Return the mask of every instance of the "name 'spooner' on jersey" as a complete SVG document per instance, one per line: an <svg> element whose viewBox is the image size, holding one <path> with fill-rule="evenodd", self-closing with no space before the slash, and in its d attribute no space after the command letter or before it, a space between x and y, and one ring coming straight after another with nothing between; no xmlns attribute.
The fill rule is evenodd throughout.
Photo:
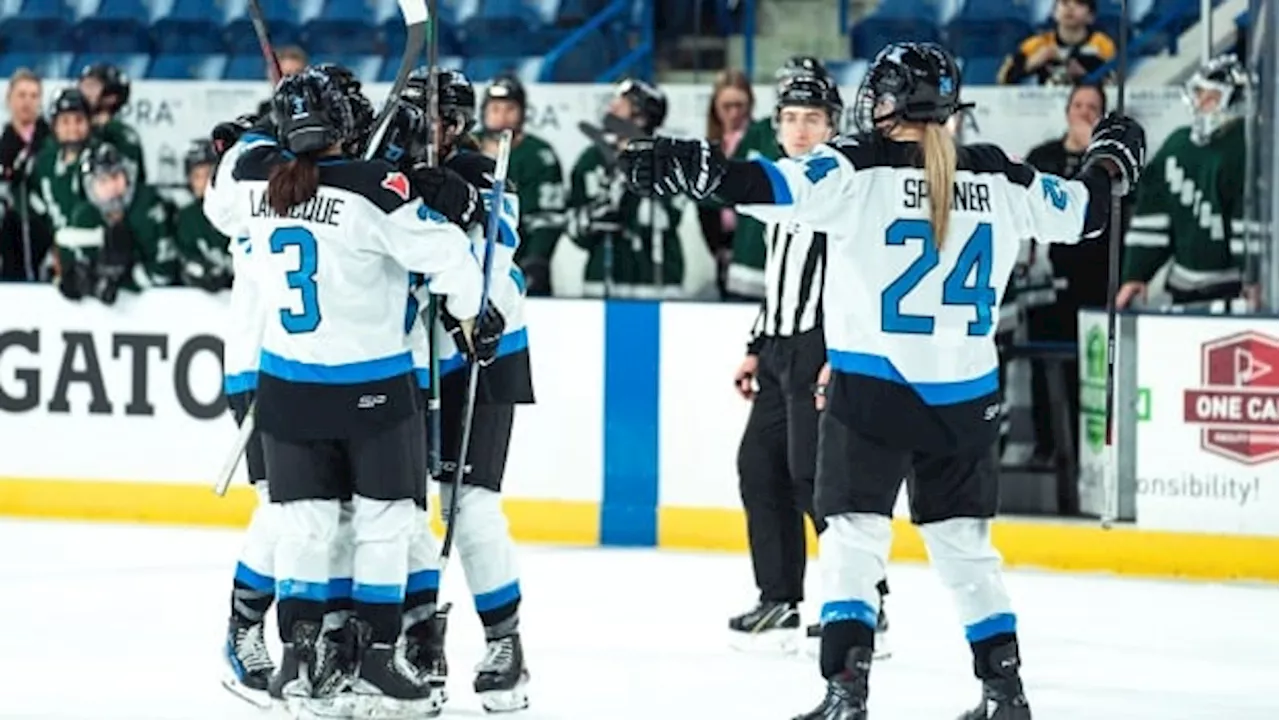
<svg viewBox="0 0 1280 720"><path fill-rule="evenodd" d="M426 274L435 293L445 295L451 307L478 309L483 281L467 235L412 194L407 176L378 161L320 160L320 188L313 199L290 210L289 217L278 217L266 202L267 179L271 165L280 161L280 150L267 147L246 151L237 162L235 191L248 216L246 223L263 304L269 316L262 338L261 372L291 382L354 385L412 373L411 337L404 329L409 300L408 272ZM275 322L269 317L277 307Z"/></svg>
<svg viewBox="0 0 1280 720"><path fill-rule="evenodd" d="M759 161L770 179L775 205L740 205L739 210L769 222L799 221L829 236L824 303L824 328L829 360L834 371L867 376L911 386L927 405L948 405L989 395L999 389L997 350L993 341L999 306L1023 239L1034 237L1047 242L1077 243L1084 232L1089 192L1082 183L1044 174L1008 158L998 147L978 145L957 148L956 196L945 243L937 250L929 220L927 192L917 146L865 135L840 139L799 157Z"/></svg>

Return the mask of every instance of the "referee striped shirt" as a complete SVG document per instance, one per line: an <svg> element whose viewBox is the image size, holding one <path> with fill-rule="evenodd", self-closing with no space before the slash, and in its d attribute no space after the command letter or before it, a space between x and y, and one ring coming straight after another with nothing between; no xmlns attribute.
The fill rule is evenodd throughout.
<svg viewBox="0 0 1280 720"><path fill-rule="evenodd" d="M827 235L796 223L768 223L765 230L766 254L765 277L766 286L764 303L752 333L753 337L787 337L797 335L821 326L823 319L823 305L822 300L825 277Z"/></svg>

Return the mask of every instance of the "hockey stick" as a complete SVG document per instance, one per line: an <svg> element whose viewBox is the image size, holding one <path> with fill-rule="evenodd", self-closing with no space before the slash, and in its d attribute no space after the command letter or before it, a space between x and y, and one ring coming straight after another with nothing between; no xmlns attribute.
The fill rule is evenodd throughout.
<svg viewBox="0 0 1280 720"><path fill-rule="evenodd" d="M426 324L429 336L430 362L429 376L430 383L427 413L428 435L428 473L431 478L438 479L442 472L441 390L440 385L439 350L441 338L437 328L439 316L440 299L432 294L429 299L426 312L422 319ZM440 143L438 79L436 73L438 62L438 0L430 0L430 24L427 51L428 85L427 92L428 147L427 160L429 167L437 167L441 161L439 154Z"/></svg>
<svg viewBox="0 0 1280 720"><path fill-rule="evenodd" d="M425 0L397 0L406 25L407 43L396 78L381 111L375 120L374 130L366 147L365 159L371 159L386 128L387 123L418 57L422 52L426 41L428 14ZM255 427L256 399L241 425L236 444L215 481L214 492L219 496L224 496ZM271 62L276 62L257 0L250 0L250 10L264 55L269 57ZM279 72L277 62L275 72Z"/></svg>
<svg viewBox="0 0 1280 720"><path fill-rule="evenodd" d="M486 231L483 261L483 287L479 310L476 317L478 322L489 307L492 268L500 222L513 137L511 130L505 130L501 133L492 189L492 199ZM458 521L457 513L463 476L465 472L473 425L480 366L474 360L470 363L466 398L462 418L462 432L457 461L452 480L452 490L446 517L447 525L440 558L441 567L446 564L451 551Z"/></svg>
<svg viewBox="0 0 1280 720"><path fill-rule="evenodd" d="M273 88L277 85L283 76L278 59L269 38L267 24L259 0L248 0L248 9L252 25L267 67L268 78Z"/></svg>
<svg viewBox="0 0 1280 720"><path fill-rule="evenodd" d="M1117 298L1120 282L1120 266L1122 255L1123 230L1122 197L1113 194L1110 218L1110 237L1107 296L1107 344L1105 384L1105 444L1107 448L1107 467L1102 484L1105 497L1101 517L1101 524L1104 529L1109 529L1118 516L1119 471L1118 452L1115 442L1116 436L1116 393L1115 370L1117 354ZM1125 109L1125 87L1127 58L1128 0L1120 0L1120 21L1117 62L1117 114L1123 114Z"/></svg>

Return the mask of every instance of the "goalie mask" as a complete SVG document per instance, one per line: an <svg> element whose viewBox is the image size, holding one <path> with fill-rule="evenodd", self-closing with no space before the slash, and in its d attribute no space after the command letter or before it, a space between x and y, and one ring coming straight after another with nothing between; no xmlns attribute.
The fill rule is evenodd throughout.
<svg viewBox="0 0 1280 720"><path fill-rule="evenodd" d="M1204 145L1210 142L1216 133L1232 121L1243 116L1249 75L1243 64L1231 53L1213 59L1203 65L1188 81L1184 87L1184 96L1194 113L1191 128L1191 140L1198 145Z"/></svg>
<svg viewBox="0 0 1280 720"><path fill-rule="evenodd" d="M84 158L81 165L82 185L87 197L104 216L123 214L132 203L137 183L137 168L133 161L125 157L112 144L101 144Z"/></svg>

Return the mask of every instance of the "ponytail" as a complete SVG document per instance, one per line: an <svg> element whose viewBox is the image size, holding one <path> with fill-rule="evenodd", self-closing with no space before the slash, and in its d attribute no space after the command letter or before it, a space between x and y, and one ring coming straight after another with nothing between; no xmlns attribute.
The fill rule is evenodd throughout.
<svg viewBox="0 0 1280 720"><path fill-rule="evenodd" d="M276 215L286 216L291 208L304 203L313 198L318 191L320 178L319 169L313 158L302 156L271 168L267 188L267 201Z"/></svg>
<svg viewBox="0 0 1280 720"><path fill-rule="evenodd" d="M924 161L924 171L928 189L930 222L937 249L942 249L948 231L951 207L953 203L955 191L954 187L957 157L956 147L953 139L943 124L927 123L924 127L922 146Z"/></svg>

